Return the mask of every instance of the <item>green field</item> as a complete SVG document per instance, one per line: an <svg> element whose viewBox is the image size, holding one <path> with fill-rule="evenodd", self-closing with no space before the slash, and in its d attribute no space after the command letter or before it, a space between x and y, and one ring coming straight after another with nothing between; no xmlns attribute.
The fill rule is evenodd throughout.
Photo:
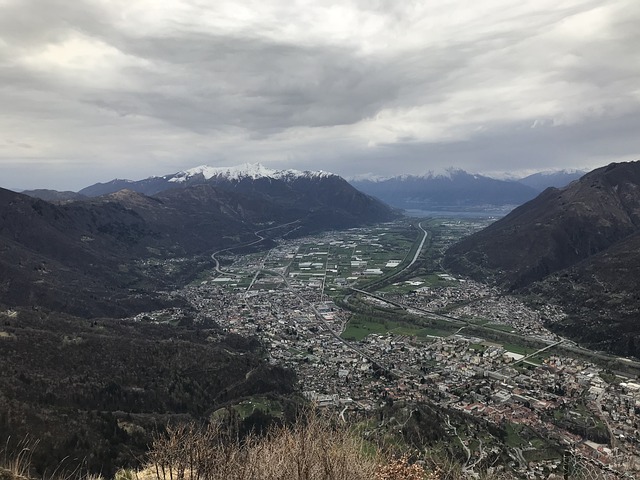
<svg viewBox="0 0 640 480"><path fill-rule="evenodd" d="M361 340L370 334L386 334L388 333L397 335L422 337L435 336L448 336L451 332L446 330L442 330L437 328L415 325L407 322L390 320L356 314L349 321L345 330L342 334L342 337L349 340Z"/></svg>
<svg viewBox="0 0 640 480"><path fill-rule="evenodd" d="M281 417L283 413L282 405L279 401L260 396L254 396L230 407L238 414L241 420L246 418L256 411L260 411L275 417ZM221 408L212 414L212 418L218 419L227 418L228 416L227 408Z"/></svg>
<svg viewBox="0 0 640 480"><path fill-rule="evenodd" d="M504 349L510 352L520 354L525 356L533 353L539 349L532 347L525 347L521 345L514 344L508 343L503 344Z"/></svg>

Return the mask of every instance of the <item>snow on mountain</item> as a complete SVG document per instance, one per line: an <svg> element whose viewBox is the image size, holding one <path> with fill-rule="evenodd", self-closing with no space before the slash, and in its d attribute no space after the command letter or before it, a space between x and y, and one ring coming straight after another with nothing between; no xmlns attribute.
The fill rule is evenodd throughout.
<svg viewBox="0 0 640 480"><path fill-rule="evenodd" d="M368 172L369 173L358 174L347 178L347 181L352 182L359 182L363 181L376 182L387 180L392 177L387 176L383 176L375 174Z"/></svg>
<svg viewBox="0 0 640 480"><path fill-rule="evenodd" d="M537 191L532 188L514 181L503 181L477 174L472 174L458 168L449 168L438 171L430 171L423 175L403 175L377 181L352 181L353 186L366 193L382 200L392 206L412 210L430 210L446 208L451 211L469 209L476 209L480 206L491 205L495 206L518 205L534 197Z"/></svg>
<svg viewBox="0 0 640 480"><path fill-rule="evenodd" d="M539 175L543 176L566 175L574 175L578 174L583 175L588 172L584 170L576 169L561 169L557 170L548 170L537 172Z"/></svg>
<svg viewBox="0 0 640 480"><path fill-rule="evenodd" d="M165 177L170 182L182 183L193 177L201 175L207 180L214 178L236 181L247 178L253 179L266 178L285 180L289 180L297 178L323 178L333 176L334 174L322 171L300 171L292 169L282 170L277 170L271 169L259 163L246 163L241 165L229 167L214 167L203 165L179 172L173 175Z"/></svg>
<svg viewBox="0 0 640 480"><path fill-rule="evenodd" d="M497 171L478 173L471 173L456 167L449 167L440 169L431 169L422 174L406 174L387 176L378 175L373 173L366 173L351 176L348 180L351 182L368 182L377 183L392 180L396 181L425 179L428 180L443 180L447 179L452 180L456 178L465 176L474 179L489 178L498 180L513 181L519 181L529 178L547 178L558 177L556 178L571 177L578 178L587 172L583 170L567 168L541 171L533 170L528 170L511 172Z"/></svg>
<svg viewBox="0 0 640 480"><path fill-rule="evenodd" d="M433 180L438 179L446 179L451 180L455 177L461 175L469 175L477 179L477 175L467 173L467 172L459 168L449 167L450 168L443 169L429 170L423 174L405 174L390 176L382 176L371 173L360 174L349 178L349 181L354 182L370 182L377 183L392 180L397 181L408 180L429 179Z"/></svg>
<svg viewBox="0 0 640 480"><path fill-rule="evenodd" d="M421 176L421 178L430 179L450 179L450 180L459 175L470 175L476 177L475 175L467 172L459 168L449 167L449 168L437 170L429 170L428 172Z"/></svg>

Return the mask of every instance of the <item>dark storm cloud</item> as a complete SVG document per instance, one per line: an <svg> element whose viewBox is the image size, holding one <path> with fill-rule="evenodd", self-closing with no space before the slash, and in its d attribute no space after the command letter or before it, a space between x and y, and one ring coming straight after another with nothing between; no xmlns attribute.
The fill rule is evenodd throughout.
<svg viewBox="0 0 640 480"><path fill-rule="evenodd" d="M391 98L398 95L399 87L390 75L380 74L383 66L373 59L359 59L351 52L335 48L305 47L266 42L254 39L198 34L188 34L177 37L146 38L139 41L127 39L121 46L123 52L152 62L153 69L134 68L128 72L134 83L144 83L149 91L119 89L86 99L123 114L140 114L157 118L180 127L200 132L231 125L264 132L272 132L299 126L316 127L351 124L374 114Z"/></svg>

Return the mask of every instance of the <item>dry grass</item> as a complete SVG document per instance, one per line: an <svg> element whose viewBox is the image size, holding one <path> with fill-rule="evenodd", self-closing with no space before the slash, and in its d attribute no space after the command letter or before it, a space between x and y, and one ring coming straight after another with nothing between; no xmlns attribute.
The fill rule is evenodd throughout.
<svg viewBox="0 0 640 480"><path fill-rule="evenodd" d="M364 454L363 442L352 435L344 428L335 428L315 417L306 417L291 428L280 428L270 431L265 438L250 437L241 441L230 437L216 424L201 430L192 425L172 427L166 436L160 437L154 441L150 454L150 470L157 480L363 480L372 480L376 471L376 456Z"/></svg>
<svg viewBox="0 0 640 480"><path fill-rule="evenodd" d="M39 441L28 437L18 442L18 443L10 448L11 438L7 438L6 442L0 451L0 480L32 480L32 458L35 451L38 447ZM100 475L92 474L82 471L81 465L69 472L63 473L60 471L64 460L50 473L42 476L42 480L106 480Z"/></svg>
<svg viewBox="0 0 640 480"><path fill-rule="evenodd" d="M25 478L29 476L31 465L31 460L35 449L39 442L30 438L26 438L20 441L15 447L11 448L9 446L11 438L7 438L6 443L0 451L2 461L0 475L0 479L16 479Z"/></svg>
<svg viewBox="0 0 640 480"><path fill-rule="evenodd" d="M463 471L462 466L450 458L433 452L415 452L415 456L388 457L341 424L336 426L326 419L309 412L292 426L273 429L264 438L252 437L242 440L232 437L227 430L218 425L199 428L192 424L171 427L166 434L155 438L150 451L148 468L136 474L136 478L123 480L459 480L473 478L481 478L485 480L512 480L516 478L507 473L475 475ZM422 462L413 462L410 458L421 458Z"/></svg>
<svg viewBox="0 0 640 480"><path fill-rule="evenodd" d="M423 463L413 463L408 456L388 457L342 425L337 426L313 413L302 416L293 426L272 429L265 437L250 436L242 439L229 433L230 429L214 423L202 428L192 423L169 426L165 435L156 435L149 452L147 468L141 471L119 470L112 480L460 480L468 477L458 465L426 454L421 456ZM31 456L38 442L25 440L9 452L8 442L0 452L0 480L29 480ZM41 480L105 480L100 476L93 476L78 469L63 475L58 469ZM484 479L498 480L498 476L490 475Z"/></svg>
<svg viewBox="0 0 640 480"><path fill-rule="evenodd" d="M137 474L135 479L121 480L459 480L470 477L465 474L458 463L427 455L421 464L410 461L409 455L389 458L343 426L335 426L325 419L310 413L304 416L293 426L273 429L264 438L252 437L242 440L231 436L219 425L210 425L203 429L191 424L170 427L166 435L158 436L154 441L150 451L148 468ZM482 478L498 480L498 476L490 475Z"/></svg>

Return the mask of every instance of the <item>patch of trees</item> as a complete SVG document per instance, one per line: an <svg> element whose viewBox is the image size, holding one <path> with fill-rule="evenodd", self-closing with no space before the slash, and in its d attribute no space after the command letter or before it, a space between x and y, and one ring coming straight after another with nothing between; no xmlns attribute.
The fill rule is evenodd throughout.
<svg viewBox="0 0 640 480"><path fill-rule="evenodd" d="M88 322L84 320L54 315L44 318L33 315L20 317L2 328L12 336L0 339L0 441L29 437L40 439L33 457L33 465L41 476L49 466L57 466L65 459L61 468L72 470L81 464L88 470L111 476L121 466L135 465L141 458L154 433L172 419L204 419L214 410L246 396L261 394L288 395L295 391L296 378L293 372L269 365L264 361L262 345L255 339L246 339L236 335L224 336L214 329L129 322L112 320ZM256 428L261 429L268 419L255 417Z"/></svg>

